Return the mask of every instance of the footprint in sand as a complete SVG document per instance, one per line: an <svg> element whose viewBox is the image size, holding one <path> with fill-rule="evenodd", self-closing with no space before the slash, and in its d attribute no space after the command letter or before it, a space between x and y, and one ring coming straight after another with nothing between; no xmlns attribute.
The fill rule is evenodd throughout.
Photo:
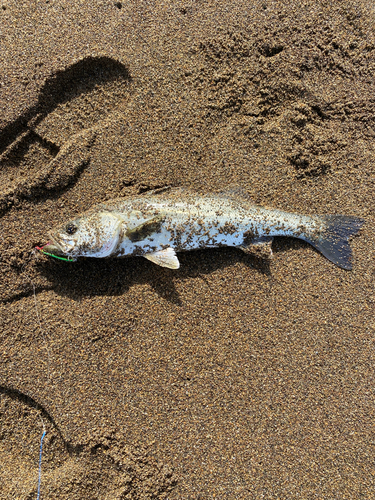
<svg viewBox="0 0 375 500"><path fill-rule="evenodd" d="M41 89L37 103L13 122L7 125L0 133L0 214L4 212L20 200L49 196L49 192L59 192L75 181L90 159L90 150L98 130L108 115L120 106L129 94L130 75L126 67L119 62L107 57L86 58L51 76Z"/></svg>
<svg viewBox="0 0 375 500"><path fill-rule="evenodd" d="M58 424L49 413L34 400L16 390L0 386L0 470L1 498L37 498L40 439L45 428L46 434L43 442L41 498L98 498L118 500L126 498L163 498L174 488L175 480L170 469L157 462L145 447L129 446L124 436L114 435L105 436L90 428L90 438L84 443L74 442L61 431ZM96 58L87 58L50 77L41 89L38 102L0 132L0 214L5 212L20 200L52 197L74 183L90 159L90 149L98 132L128 98L130 77L128 70L123 64L106 57ZM6 272L12 274L12 268L6 265L3 269L2 278L3 289L9 288L9 299L16 288L13 275L6 281ZM22 296L26 292L21 286L18 292ZM26 281L21 272L21 282Z"/></svg>
<svg viewBox="0 0 375 500"><path fill-rule="evenodd" d="M174 489L176 482L170 469L154 459L147 448L129 446L121 436L113 434L104 437L100 431L91 433L94 437L82 444L68 442L49 413L28 396L18 391L0 386L0 464L1 498L16 498L33 499L37 497L40 442L44 430L46 432L43 442L40 497L45 498L99 498L115 500L142 498L166 498L166 494Z"/></svg>

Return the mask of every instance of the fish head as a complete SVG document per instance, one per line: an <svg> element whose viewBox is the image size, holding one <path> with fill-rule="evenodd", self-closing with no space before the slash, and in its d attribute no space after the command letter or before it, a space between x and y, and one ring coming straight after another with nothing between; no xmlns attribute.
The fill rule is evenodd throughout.
<svg viewBox="0 0 375 500"><path fill-rule="evenodd" d="M42 248L44 251L52 254L52 255L68 257L73 260L83 256L90 257L109 257L113 252L118 244L121 228L121 220L115 215L109 212L100 212L81 216L53 229L49 234L50 238L50 242Z"/></svg>

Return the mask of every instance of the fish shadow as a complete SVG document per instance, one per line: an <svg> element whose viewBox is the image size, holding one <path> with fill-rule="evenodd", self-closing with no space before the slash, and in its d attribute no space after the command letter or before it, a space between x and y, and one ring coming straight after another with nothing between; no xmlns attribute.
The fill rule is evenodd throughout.
<svg viewBox="0 0 375 500"><path fill-rule="evenodd" d="M301 248L310 249L320 255L324 258L318 250L314 248L311 244L303 240L297 238L289 237L279 236L274 239L272 250L274 255L281 253L287 253Z"/></svg>
<svg viewBox="0 0 375 500"><path fill-rule="evenodd" d="M97 259L91 258L80 259L76 262L63 262L52 259L44 260L37 263L40 273L46 277L52 284L52 288L57 294L79 300L84 297L93 296L117 296L125 294L132 286L140 284L148 284L162 298L180 307L183 303L177 289L176 284L192 278L202 277L211 274L220 269L224 269L238 262L239 260L263 275L271 276L269 261L243 254L240 250L226 248L222 249L199 250L192 252L178 254L181 266L177 271L157 266L143 258L136 257L122 258Z"/></svg>

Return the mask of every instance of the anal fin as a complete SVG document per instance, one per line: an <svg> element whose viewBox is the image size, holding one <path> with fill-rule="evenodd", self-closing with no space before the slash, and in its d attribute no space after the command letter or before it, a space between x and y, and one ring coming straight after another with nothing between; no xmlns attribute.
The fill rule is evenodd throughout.
<svg viewBox="0 0 375 500"><path fill-rule="evenodd" d="M242 244L239 248L247 254L251 254L257 257L265 259L271 259L273 255L272 248L273 237L264 236L251 240L251 242Z"/></svg>
<svg viewBox="0 0 375 500"><path fill-rule="evenodd" d="M181 266L177 257L174 249L170 247L167 248L159 251L143 255L145 258L158 265L164 267L171 269L177 269Z"/></svg>

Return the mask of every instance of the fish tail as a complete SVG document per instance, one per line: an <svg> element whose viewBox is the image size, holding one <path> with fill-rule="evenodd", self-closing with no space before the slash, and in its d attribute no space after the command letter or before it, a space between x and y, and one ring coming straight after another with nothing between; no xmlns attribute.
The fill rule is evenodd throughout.
<svg viewBox="0 0 375 500"><path fill-rule="evenodd" d="M335 215L326 215L318 217L323 223L323 228L318 235L313 235L302 238L322 253L325 257L338 266L348 270L352 269L352 254L349 242L350 237L357 234L364 222L363 219L351 216Z"/></svg>

